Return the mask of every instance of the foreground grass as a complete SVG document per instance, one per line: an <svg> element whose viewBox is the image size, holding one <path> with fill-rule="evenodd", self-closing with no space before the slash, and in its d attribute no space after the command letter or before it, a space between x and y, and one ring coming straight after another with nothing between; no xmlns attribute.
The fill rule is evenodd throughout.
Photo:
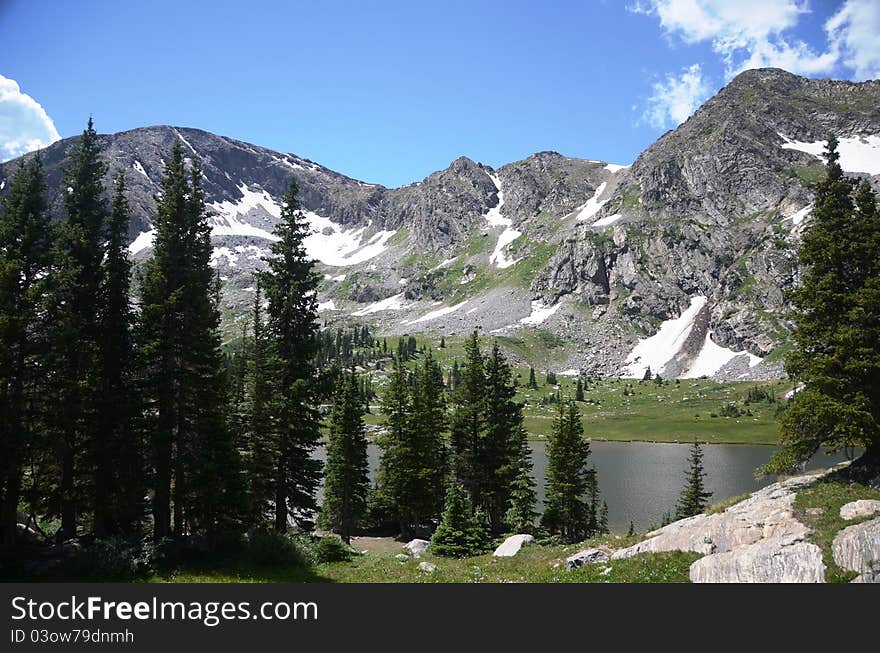
<svg viewBox="0 0 880 653"><path fill-rule="evenodd" d="M680 552L640 555L631 559L585 566L577 570L566 571L564 559L587 546L622 547L637 541L638 537L608 536L580 544L560 546L528 545L512 558L495 558L489 553L479 556L461 559L445 558L424 554L420 557L399 561L394 556L403 551L401 543L355 556L351 561L320 564L311 569L294 566L265 567L231 562L226 564L200 568L191 567L169 574L152 576L148 582L193 583L266 582L413 583L560 583L564 582L599 583L687 583L690 564L700 555ZM436 566L436 572L428 573L419 569L420 562L429 562Z"/></svg>
<svg viewBox="0 0 880 653"><path fill-rule="evenodd" d="M831 582L847 582L853 579L857 574L842 569L835 564L832 553L832 543L837 533L845 527L872 519L872 517L849 520L842 520L839 515L840 508L847 503L861 499L880 499L880 491L858 483L851 483L835 475L829 475L796 494L794 506L797 518L814 531L807 538L822 549L824 561L826 565L826 581Z"/></svg>

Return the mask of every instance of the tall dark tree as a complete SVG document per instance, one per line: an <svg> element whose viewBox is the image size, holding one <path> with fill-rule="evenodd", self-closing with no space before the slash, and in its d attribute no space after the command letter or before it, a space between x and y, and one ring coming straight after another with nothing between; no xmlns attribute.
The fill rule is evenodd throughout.
<svg viewBox="0 0 880 653"><path fill-rule="evenodd" d="M705 490L704 480L705 474L702 462L703 454L700 444L695 440L692 446L689 458L689 468L687 472L685 482L675 512L675 519L677 520L700 514L705 510L712 493Z"/></svg>
<svg viewBox="0 0 880 653"><path fill-rule="evenodd" d="M475 514L474 509L465 490L460 484L453 482L446 493L443 514L440 522L431 539L431 551L436 555L452 557L464 557L479 554L485 550L488 540L488 535L485 529Z"/></svg>
<svg viewBox="0 0 880 653"><path fill-rule="evenodd" d="M321 518L326 527L339 534L345 543L350 544L352 532L366 512L369 486L368 474L367 446L363 416L363 410L356 375L352 372L342 374L334 399L334 406L331 414L325 474L324 495Z"/></svg>
<svg viewBox="0 0 880 653"><path fill-rule="evenodd" d="M547 466L546 509L542 519L543 524L550 532L558 534L566 541L575 541L591 535L591 522L595 524L595 502L590 496L592 483L595 479L595 472L587 467L590 454L589 442L585 439L579 411L574 401L559 402L559 408L547 446Z"/></svg>
<svg viewBox="0 0 880 653"><path fill-rule="evenodd" d="M576 389L575 400L582 403L585 399L584 392L584 387L582 379L579 376L577 380Z"/></svg>
<svg viewBox="0 0 880 653"><path fill-rule="evenodd" d="M60 509L62 530L68 538L76 535L78 514L95 507L95 530L102 535L108 531L106 495L111 474L105 450L107 434L100 428L98 418L101 399L101 326L105 224L109 213L102 181L108 168L101 159L97 135L90 118L86 129L71 152L62 182L65 216L55 227L50 315L53 322L51 357L52 397L58 407L52 426L59 468L56 501Z"/></svg>
<svg viewBox="0 0 880 653"><path fill-rule="evenodd" d="M535 391L538 387L536 379L535 371L533 367L530 367L529 372L529 379L526 387Z"/></svg>
<svg viewBox="0 0 880 653"><path fill-rule="evenodd" d="M480 466L483 458L482 452L486 426L485 415L485 359L480 349L477 333L473 332L465 344L465 361L461 376L461 381L453 394L450 438L453 454L453 467L456 479L466 490L474 507L483 505L485 499L486 477Z"/></svg>
<svg viewBox="0 0 880 653"><path fill-rule="evenodd" d="M0 450L4 451L0 459L0 535L5 546L15 544L17 511L22 497L22 471L36 436L35 400L39 380L44 373L34 361L40 353L43 330L40 326L49 257L51 231L47 206L44 198L45 188L41 158L39 152L25 161L9 181L9 188L0 205Z"/></svg>
<svg viewBox="0 0 880 653"><path fill-rule="evenodd" d="M880 467L880 349L876 346L880 337L880 216L875 195L867 183L861 184L853 194L854 184L840 168L836 137L830 137L825 154L827 161L825 177L816 185L812 217L805 230L798 257L804 269L801 285L790 294L794 308L794 346L785 359L786 372L795 380L804 384L804 389L796 394L781 420L782 450L775 455L764 471L778 472L791 470L806 461L824 445L833 450L862 447L866 450L860 464L875 468Z"/></svg>
<svg viewBox="0 0 880 653"><path fill-rule="evenodd" d="M145 451L140 429L134 428L135 398L132 391L134 354L132 336L133 315L130 306L131 265L128 258L127 238L130 213L127 200L124 174L121 170L115 178L110 217L106 230L106 243L100 291L100 389L97 430L93 445L95 495L93 508L96 536L115 533L134 534L138 532L144 515L145 475Z"/></svg>
<svg viewBox="0 0 880 653"><path fill-rule="evenodd" d="M273 477L275 488L275 529L280 532L286 531L290 517L314 512L317 507L315 497L321 474L321 463L311 455L321 441L320 416L317 409L319 397L314 360L317 349L318 320L316 294L319 278L314 269L314 262L307 255L304 242L309 233L309 226L300 206L296 182L292 179L283 200L280 221L273 233L279 238L271 247L271 256L266 259L268 269L262 273L262 282L268 302L267 334L273 344L273 372L277 385L276 459Z"/></svg>
<svg viewBox="0 0 880 653"><path fill-rule="evenodd" d="M187 174L180 143L175 141L162 182L162 193L157 199L158 213L154 226L156 232L152 258L148 261L141 291L140 348L143 391L151 417L149 427L153 456L153 501L154 537L159 538L202 530L210 536L236 526L240 506L238 456L225 421L225 390L220 346L216 280L209 263L211 251L210 232L201 185L201 169L196 160Z"/></svg>
<svg viewBox="0 0 880 653"><path fill-rule="evenodd" d="M445 435L448 429L447 406L442 370L429 350L422 357L416 366L412 378L412 411L409 422L415 450L413 474L416 487L418 523L425 523L439 515L442 509L449 458Z"/></svg>

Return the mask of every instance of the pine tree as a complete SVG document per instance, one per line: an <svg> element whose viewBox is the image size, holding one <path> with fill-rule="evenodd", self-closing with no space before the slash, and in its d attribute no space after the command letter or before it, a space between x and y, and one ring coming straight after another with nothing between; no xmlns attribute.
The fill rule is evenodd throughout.
<svg viewBox="0 0 880 653"><path fill-rule="evenodd" d="M558 413L554 421L547 449L547 464L546 509L541 522L552 533L557 533L566 541L577 541L590 534L591 511L595 510L595 503L588 502L587 495L595 478L595 471L587 468L590 451L589 443L584 437L580 414L574 401L559 402Z"/></svg>
<svg viewBox="0 0 880 653"><path fill-rule="evenodd" d="M110 217L106 231L107 238L101 283L100 338L101 357L99 418L97 426L99 437L95 438L95 497L94 509L96 534L120 533L130 535L138 533L145 513L145 449L141 430L134 427L136 401L133 394L134 354L132 335L133 316L130 306L131 265L128 258L127 238L130 215L127 199L124 172L120 171L115 178Z"/></svg>
<svg viewBox="0 0 880 653"><path fill-rule="evenodd" d="M484 505L485 498L486 476L480 466L483 460L483 444L486 426L485 417L485 389L486 379L484 370L485 362L475 330L465 343L465 362L460 383L453 395L450 439L453 453L453 469L456 479L466 490L474 507Z"/></svg>
<svg viewBox="0 0 880 653"><path fill-rule="evenodd" d="M43 374L34 361L42 350L41 308L44 302L51 233L41 159L38 153L24 161L9 181L9 187L0 204L0 450L4 451L0 459L0 536L4 545L15 544L17 511L22 498L22 473L36 440L39 423L34 411L38 385Z"/></svg>
<svg viewBox="0 0 880 653"><path fill-rule="evenodd" d="M442 349L446 348L445 337L441 335L441 339L439 347Z"/></svg>
<svg viewBox="0 0 880 653"><path fill-rule="evenodd" d="M880 352L877 345L880 334L880 216L875 195L865 181L853 192L853 182L845 176L839 164L836 139L832 135L827 144L825 177L816 185L812 217L805 230L799 252L799 260L804 269L801 285L790 294L795 311L793 337L795 345L785 359L786 370L793 379L804 384L804 389L796 394L781 419L782 450L775 454L763 471L780 473L793 470L805 462L822 446L837 449L864 447L866 452L852 469L880 467Z"/></svg>
<svg viewBox="0 0 880 653"><path fill-rule="evenodd" d="M486 512L492 532L497 533L504 529L505 518L510 502L514 481L522 476L523 468L530 459L523 460L521 442L523 431L522 405L514 401L516 390L514 386L512 372L496 342L485 362L485 384L484 388L485 406L485 430L477 456L477 467L484 480L481 484L484 492L483 501L479 504Z"/></svg>
<svg viewBox="0 0 880 653"><path fill-rule="evenodd" d="M366 512L369 485L368 476L367 446L362 405L360 400L356 375L352 372L342 375L335 397L333 409L331 414L325 473L324 495L321 518L323 523L331 530L338 533L346 544L350 543L352 532Z"/></svg>
<svg viewBox="0 0 880 653"><path fill-rule="evenodd" d="M536 390L538 387L536 379L535 371L533 367L530 367L529 374L529 378L527 386L529 389Z"/></svg>
<svg viewBox="0 0 880 653"><path fill-rule="evenodd" d="M457 360L458 359L454 360L452 369L450 375L449 387L450 391L454 392L459 386L461 382L461 372Z"/></svg>
<svg viewBox="0 0 880 653"><path fill-rule="evenodd" d="M210 233L201 186L201 169L196 161L187 176L180 143L175 142L161 185L155 229L153 256L147 263L141 290L141 314L138 328L143 391L147 404L153 463L153 501L154 537L158 539L197 531L206 532L211 537L236 526L239 501L239 461L225 419L225 393L219 335L219 315L215 277L209 265L211 250Z"/></svg>
<svg viewBox="0 0 880 653"><path fill-rule="evenodd" d="M446 397L441 368L429 350L416 367L412 379L412 412L410 418L410 428L415 445L415 462L412 472L416 486L418 524L423 524L439 515L442 509L449 457L445 436L448 426Z"/></svg>
<svg viewBox="0 0 880 653"><path fill-rule="evenodd" d="M579 376L577 380L575 400L582 403L585 399L583 382Z"/></svg>
<svg viewBox="0 0 880 653"><path fill-rule="evenodd" d="M689 469L686 475L686 480L675 511L675 520L681 519L700 514L705 510L708 500L712 493L705 490L704 481L705 474L703 469L702 460L703 454L699 443L695 440L692 446L689 461Z"/></svg>
<svg viewBox="0 0 880 653"><path fill-rule="evenodd" d="M76 536L79 515L89 508L94 509L95 531L100 535L107 534L110 478L112 472L107 454L107 434L99 425L101 354L101 290L103 285L105 224L109 213L104 193L103 180L108 166L101 160L97 136L90 118L87 127L71 152L62 182L65 217L56 226L53 247L52 287L49 313L53 322L52 344L49 365L53 382L52 398L58 407L52 426L59 467L56 499L61 511L61 528L66 537Z"/></svg>
<svg viewBox="0 0 880 653"><path fill-rule="evenodd" d="M534 510L537 498L532 471L531 448L528 443L526 428L520 427L512 439L511 458L515 473L511 481L508 507L505 517L505 522L510 529L518 533L534 533L536 520L538 513Z"/></svg>
<svg viewBox="0 0 880 653"><path fill-rule="evenodd" d="M447 491L441 521L431 539L431 550L435 555L451 557L465 557L482 553L486 548L488 540L487 533L475 515L473 507L463 487L457 483L452 483Z"/></svg>
<svg viewBox="0 0 880 653"><path fill-rule="evenodd" d="M315 496L321 475L321 463L311 456L321 440L316 373L313 362L317 349L318 322L316 292L319 278L314 271L314 263L307 255L303 241L309 234L309 226L297 200L298 188L293 178L283 199L280 222L273 233L280 239L271 246L272 256L267 259L268 270L262 273L262 281L268 302L267 334L273 343L273 371L277 384L276 462L273 476L275 487L275 529L280 532L287 531L289 514L296 516L316 510Z"/></svg>

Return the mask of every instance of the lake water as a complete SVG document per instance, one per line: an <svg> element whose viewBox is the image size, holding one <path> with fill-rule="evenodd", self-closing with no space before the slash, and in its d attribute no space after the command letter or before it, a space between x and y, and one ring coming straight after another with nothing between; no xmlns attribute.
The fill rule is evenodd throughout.
<svg viewBox="0 0 880 653"><path fill-rule="evenodd" d="M637 531L643 531L652 525L659 524L665 512L673 512L685 479L691 445L638 442L614 442L592 441L590 463L595 466L603 499L608 503L610 529L614 532L625 533L632 521ZM713 493L709 503L715 503L730 497L754 491L775 481L775 477L754 478L754 470L768 460L777 447L745 445L707 445L702 447L707 489ZM537 511L543 510L546 463L546 441L531 441L533 469L538 495ZM836 455L817 454L806 468L828 467L847 458L841 451ZM368 447L371 482L379 462L380 449L371 443ZM322 447L316 454L322 460L325 454Z"/></svg>

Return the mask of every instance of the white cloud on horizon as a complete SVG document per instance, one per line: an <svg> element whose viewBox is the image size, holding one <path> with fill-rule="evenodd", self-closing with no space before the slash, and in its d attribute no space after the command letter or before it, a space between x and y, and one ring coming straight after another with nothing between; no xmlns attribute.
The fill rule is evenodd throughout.
<svg viewBox="0 0 880 653"><path fill-rule="evenodd" d="M648 100L648 105L642 115L641 119L657 129L663 129L677 126L686 120L712 94L712 89L703 75L699 64L694 64L681 71L678 75L668 74L664 80L655 82L652 88L652 94Z"/></svg>
<svg viewBox="0 0 880 653"><path fill-rule="evenodd" d="M880 79L880 4L875 0L847 0L839 11L826 21L825 28L829 41L834 49L839 54L842 64L854 71L854 80L861 81L872 79Z"/></svg>
<svg viewBox="0 0 880 653"><path fill-rule="evenodd" d="M46 146L60 139L60 135L51 119L41 105L29 95L22 93L19 84L15 81L0 74L0 162L6 161Z"/></svg>

